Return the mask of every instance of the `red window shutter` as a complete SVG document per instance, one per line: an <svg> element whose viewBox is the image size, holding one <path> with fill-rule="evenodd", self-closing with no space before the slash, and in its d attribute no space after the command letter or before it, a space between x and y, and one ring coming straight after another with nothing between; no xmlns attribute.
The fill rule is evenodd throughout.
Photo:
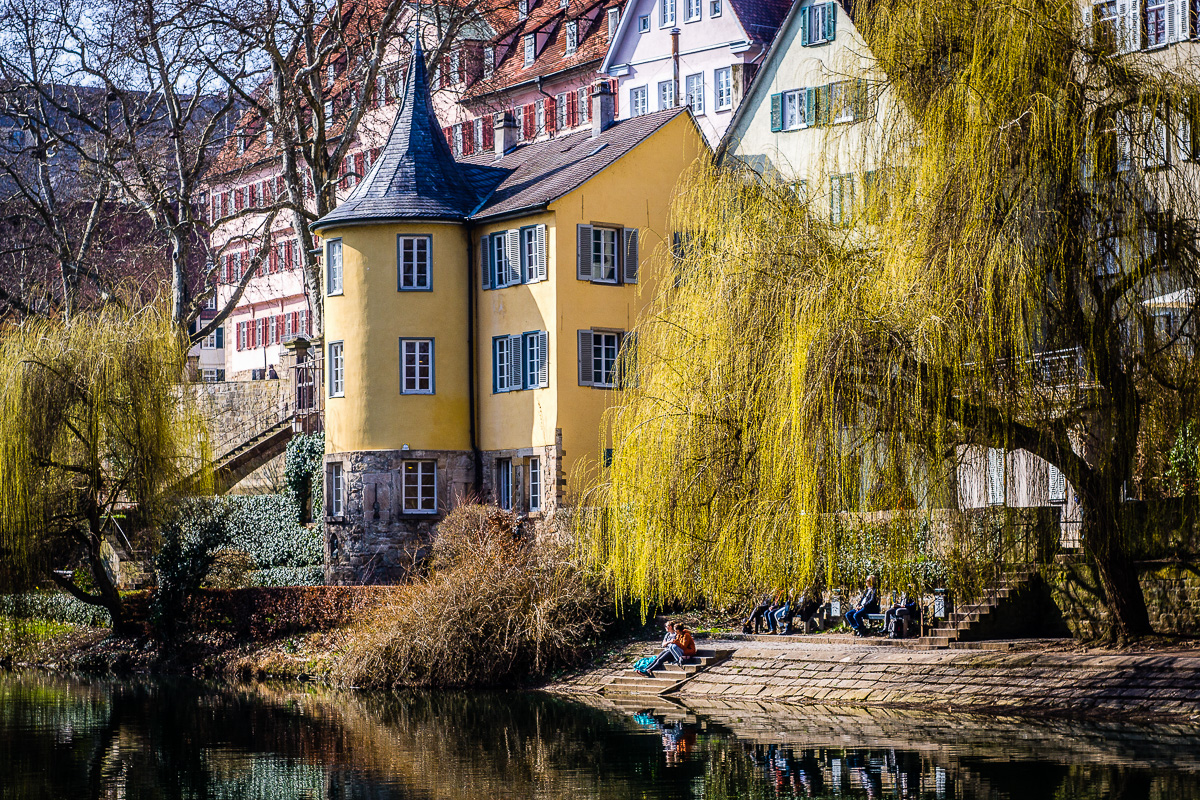
<svg viewBox="0 0 1200 800"><path fill-rule="evenodd" d="M575 128L578 124L578 105L575 93L571 92L565 95L567 105L566 114L568 128Z"/></svg>
<svg viewBox="0 0 1200 800"><path fill-rule="evenodd" d="M557 101L553 98L547 98L545 101L545 125L547 133L552 133L556 131L557 118L556 114L557 110Z"/></svg>
<svg viewBox="0 0 1200 800"><path fill-rule="evenodd" d="M279 254L278 245L271 247L269 258L269 262L268 271L271 273L277 273L280 267L279 260Z"/></svg>
<svg viewBox="0 0 1200 800"><path fill-rule="evenodd" d="M486 115L483 119L483 130L482 143L484 150L492 150L494 147L494 124L491 115Z"/></svg>
<svg viewBox="0 0 1200 800"><path fill-rule="evenodd" d="M284 339L284 314L281 313L275 316L276 332L276 342L281 343Z"/></svg>
<svg viewBox="0 0 1200 800"><path fill-rule="evenodd" d="M468 122L463 124L463 142L462 155L466 156L474 153L474 122Z"/></svg>
<svg viewBox="0 0 1200 800"><path fill-rule="evenodd" d="M276 192L278 197L282 199L287 197L285 178L286 176L280 175L275 178L276 184Z"/></svg>
<svg viewBox="0 0 1200 800"><path fill-rule="evenodd" d="M610 79L609 84L613 99L613 114L614 118L619 117L619 94L617 90L618 84L617 79Z"/></svg>
<svg viewBox="0 0 1200 800"><path fill-rule="evenodd" d="M534 104L527 104L523 110L523 121L524 135L526 139L533 139L536 135L536 110Z"/></svg>

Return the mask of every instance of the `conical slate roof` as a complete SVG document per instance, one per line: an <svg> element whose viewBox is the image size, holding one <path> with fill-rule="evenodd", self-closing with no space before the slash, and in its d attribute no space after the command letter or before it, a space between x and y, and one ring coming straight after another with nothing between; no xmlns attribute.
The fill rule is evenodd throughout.
<svg viewBox="0 0 1200 800"><path fill-rule="evenodd" d="M337 208L314 223L313 229L356 223L414 219L456 220L465 218L478 203L478 198L452 155L433 110L423 52L419 37L415 38L405 93L387 141L373 167L355 189Z"/></svg>

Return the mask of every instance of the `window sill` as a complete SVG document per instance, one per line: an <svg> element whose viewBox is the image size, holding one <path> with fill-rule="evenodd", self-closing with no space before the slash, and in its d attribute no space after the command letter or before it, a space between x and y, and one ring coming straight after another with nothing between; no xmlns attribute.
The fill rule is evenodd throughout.
<svg viewBox="0 0 1200 800"><path fill-rule="evenodd" d="M702 21L702 17L695 17L697 18L685 19L685 24L688 24Z"/></svg>
<svg viewBox="0 0 1200 800"><path fill-rule="evenodd" d="M435 396L435 391L401 391L400 394L402 396Z"/></svg>
<svg viewBox="0 0 1200 800"><path fill-rule="evenodd" d="M428 293L433 291L432 286L428 287L398 287L398 292L424 292Z"/></svg>
<svg viewBox="0 0 1200 800"><path fill-rule="evenodd" d="M332 292L327 292L327 297L340 296L344 295L344 291L338 290L340 291Z"/></svg>
<svg viewBox="0 0 1200 800"><path fill-rule="evenodd" d="M343 392L339 394L332 394L328 395L328 399L343 399L345 396Z"/></svg>

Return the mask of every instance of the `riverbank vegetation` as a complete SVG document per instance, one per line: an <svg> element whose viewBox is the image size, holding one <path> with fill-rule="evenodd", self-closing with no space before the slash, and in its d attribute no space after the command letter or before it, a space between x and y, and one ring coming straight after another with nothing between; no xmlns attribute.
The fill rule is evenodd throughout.
<svg viewBox="0 0 1200 800"><path fill-rule="evenodd" d="M1164 325L1151 301L1200 280L1194 170L1196 84L1155 58L1116 53L1106 28L1085 28L1078 4L1034 1L965 4L949 0L884 0L854 18L874 54L860 101L876 111L871 152L855 152L840 126L831 126L817 170L795 185L745 169L701 165L681 184L671 225L682 237L670 258L676 276L637 335L637 379L627 382L610 414L612 465L584 504L599 511L583 517L584 550L623 598L719 602L750 586L807 585L838 562L836 528L848 513L886 512L918 521L932 509L959 506L964 470L984 477L994 459L1022 450L1060 474L1078 504L1081 546L1096 569L1116 634L1131 638L1151 632L1147 610L1122 532L1119 513L1131 487L1149 485L1180 421L1198 413L1194 325ZM1168 124L1191 132L1168 154ZM843 187L862 180L859 196Z"/></svg>

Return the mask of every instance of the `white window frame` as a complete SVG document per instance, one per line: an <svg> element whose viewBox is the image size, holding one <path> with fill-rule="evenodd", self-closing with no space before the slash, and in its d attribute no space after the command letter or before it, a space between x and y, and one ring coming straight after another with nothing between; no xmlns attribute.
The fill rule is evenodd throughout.
<svg viewBox="0 0 1200 800"><path fill-rule="evenodd" d="M538 99L535 104L535 135L539 135L546 131L545 106L545 99Z"/></svg>
<svg viewBox="0 0 1200 800"><path fill-rule="evenodd" d="M621 265L620 260L620 248L623 244L622 230L614 227L593 226L592 231L591 264L591 281L595 283L616 284L620 282ZM608 258L606 238L611 235L612 242L611 265ZM604 277L604 271L610 267L612 271L611 277Z"/></svg>
<svg viewBox="0 0 1200 800"><path fill-rule="evenodd" d="M512 498L512 458L501 458L496 460L496 489L497 503L501 509L511 511L513 507Z"/></svg>
<svg viewBox="0 0 1200 800"><path fill-rule="evenodd" d="M331 296L343 294L344 288L343 256L343 246L341 237L326 241L326 260L327 294Z"/></svg>
<svg viewBox="0 0 1200 800"><path fill-rule="evenodd" d="M521 228L518 232L521 264L519 278L523 283L537 282L539 254L536 225Z"/></svg>
<svg viewBox="0 0 1200 800"><path fill-rule="evenodd" d="M704 108L704 97L705 91L704 72L691 74L685 77L684 81L686 104L691 108L694 115L702 115L705 113Z"/></svg>
<svg viewBox="0 0 1200 800"><path fill-rule="evenodd" d="M1067 496L1065 475L1059 468L1052 464L1048 464L1048 500L1051 505L1065 505Z"/></svg>
<svg viewBox="0 0 1200 800"><path fill-rule="evenodd" d="M687 16L684 22L695 22L702 19L703 0L686 0L687 4Z"/></svg>
<svg viewBox="0 0 1200 800"><path fill-rule="evenodd" d="M345 510L345 480L343 463L337 462L332 462L327 465L327 472L329 489L328 508L328 516L338 518L344 516Z"/></svg>
<svg viewBox="0 0 1200 800"><path fill-rule="evenodd" d="M483 76L486 78L491 76L495 67L495 48L489 45L484 48L483 59Z"/></svg>
<svg viewBox="0 0 1200 800"><path fill-rule="evenodd" d="M676 23L676 4L677 0L659 0L660 12L660 28L673 27Z"/></svg>
<svg viewBox="0 0 1200 800"><path fill-rule="evenodd" d="M401 338L400 343L400 393L404 395L435 395L435 347L433 338Z"/></svg>
<svg viewBox="0 0 1200 800"><path fill-rule="evenodd" d="M1006 454L1004 449L988 447L986 451L986 463L985 482L987 506L1005 506L1006 489Z"/></svg>
<svg viewBox="0 0 1200 800"><path fill-rule="evenodd" d="M405 515L437 515L437 462L433 460L403 460L401 470L401 513Z"/></svg>
<svg viewBox="0 0 1200 800"><path fill-rule="evenodd" d="M522 355L521 337L505 335L493 337L492 344L493 393L497 394L523 390L524 364L520 368L521 381L514 385L511 380L513 373L513 358L521 359Z"/></svg>
<svg viewBox="0 0 1200 800"><path fill-rule="evenodd" d="M1171 41L1167 23L1168 5L1174 0L1144 0L1143 18L1145 27L1146 48L1155 48L1164 46ZM1154 20L1153 15L1157 16L1157 20ZM1190 0L1187 5L1191 5Z"/></svg>
<svg viewBox="0 0 1200 800"><path fill-rule="evenodd" d="M522 283L521 266L519 262L515 264L511 263L508 254L508 239L509 231L497 231L487 236L488 248L488 267L491 273L490 288L495 289L501 289Z"/></svg>
<svg viewBox="0 0 1200 800"><path fill-rule="evenodd" d="M200 349L205 350L213 350L218 349L216 344L217 336L216 329L200 342Z"/></svg>
<svg viewBox="0 0 1200 800"><path fill-rule="evenodd" d="M522 376L524 388L529 389L548 388L548 347L549 337L547 331L529 331L521 335Z"/></svg>
<svg viewBox="0 0 1200 800"><path fill-rule="evenodd" d="M853 215L854 203L854 179L853 172L830 176L830 220L832 224L839 225L848 223Z"/></svg>
<svg viewBox="0 0 1200 800"><path fill-rule="evenodd" d="M617 381L617 370L623 333L616 331L592 330L592 386L599 388L615 388ZM608 380L602 380L606 376Z"/></svg>
<svg viewBox="0 0 1200 800"><path fill-rule="evenodd" d="M667 80L658 82L657 89L659 104L659 110L664 110L675 107L675 101L674 84L673 80Z"/></svg>
<svg viewBox="0 0 1200 800"><path fill-rule="evenodd" d="M528 17L529 7L529 0L518 0L518 19L523 20Z"/></svg>
<svg viewBox="0 0 1200 800"><path fill-rule="evenodd" d="M565 55L572 55L576 52L578 45L578 22L575 20L569 20L566 25L566 44Z"/></svg>
<svg viewBox="0 0 1200 800"><path fill-rule="evenodd" d="M615 35L620 19L620 8L609 8L607 11L607 20L608 34L610 38Z"/></svg>
<svg viewBox="0 0 1200 800"><path fill-rule="evenodd" d="M329 382L328 389L330 397L345 397L345 385L344 344L343 340L329 343L328 360Z"/></svg>
<svg viewBox="0 0 1200 800"><path fill-rule="evenodd" d="M644 34L649 32L651 28L650 15L642 15L638 17L638 34Z"/></svg>
<svg viewBox="0 0 1200 800"><path fill-rule="evenodd" d="M709 11L709 17L712 18L721 16L722 12L722 0L710 0Z"/></svg>
<svg viewBox="0 0 1200 800"><path fill-rule="evenodd" d="M797 89L782 93L781 101L782 111L782 129L786 131L805 129L810 126L810 122L807 118L806 89Z"/></svg>
<svg viewBox="0 0 1200 800"><path fill-rule="evenodd" d="M568 99L569 95L566 93L559 93L555 99L555 124L556 130L564 130L568 128Z"/></svg>
<svg viewBox="0 0 1200 800"><path fill-rule="evenodd" d="M432 291L432 237L428 235L397 235L397 279L398 291Z"/></svg>
<svg viewBox="0 0 1200 800"><path fill-rule="evenodd" d="M733 102L733 83L731 67L724 67L714 70L714 102L716 111L732 110Z"/></svg>
<svg viewBox="0 0 1200 800"><path fill-rule="evenodd" d="M648 102L648 86L644 85L630 88L629 101L630 117L642 116L649 113Z"/></svg>
<svg viewBox="0 0 1200 800"><path fill-rule="evenodd" d="M808 46L819 45L832 41L825 37L825 19L831 13L837 13L831 10L831 3L827 2L815 3L802 11L804 15L803 23L807 26L806 32L807 36L806 41Z"/></svg>
<svg viewBox="0 0 1200 800"><path fill-rule="evenodd" d="M524 60L523 62L525 67L531 66L534 62L536 55L536 39L535 34L526 34L523 38L523 48Z"/></svg>
<svg viewBox="0 0 1200 800"><path fill-rule="evenodd" d="M839 123L854 122L855 114L852 81L838 81L828 85L829 105L832 123Z"/></svg>
<svg viewBox="0 0 1200 800"><path fill-rule="evenodd" d="M542 505L542 490L541 459L537 457L530 457L528 461L528 512L540 512Z"/></svg>

